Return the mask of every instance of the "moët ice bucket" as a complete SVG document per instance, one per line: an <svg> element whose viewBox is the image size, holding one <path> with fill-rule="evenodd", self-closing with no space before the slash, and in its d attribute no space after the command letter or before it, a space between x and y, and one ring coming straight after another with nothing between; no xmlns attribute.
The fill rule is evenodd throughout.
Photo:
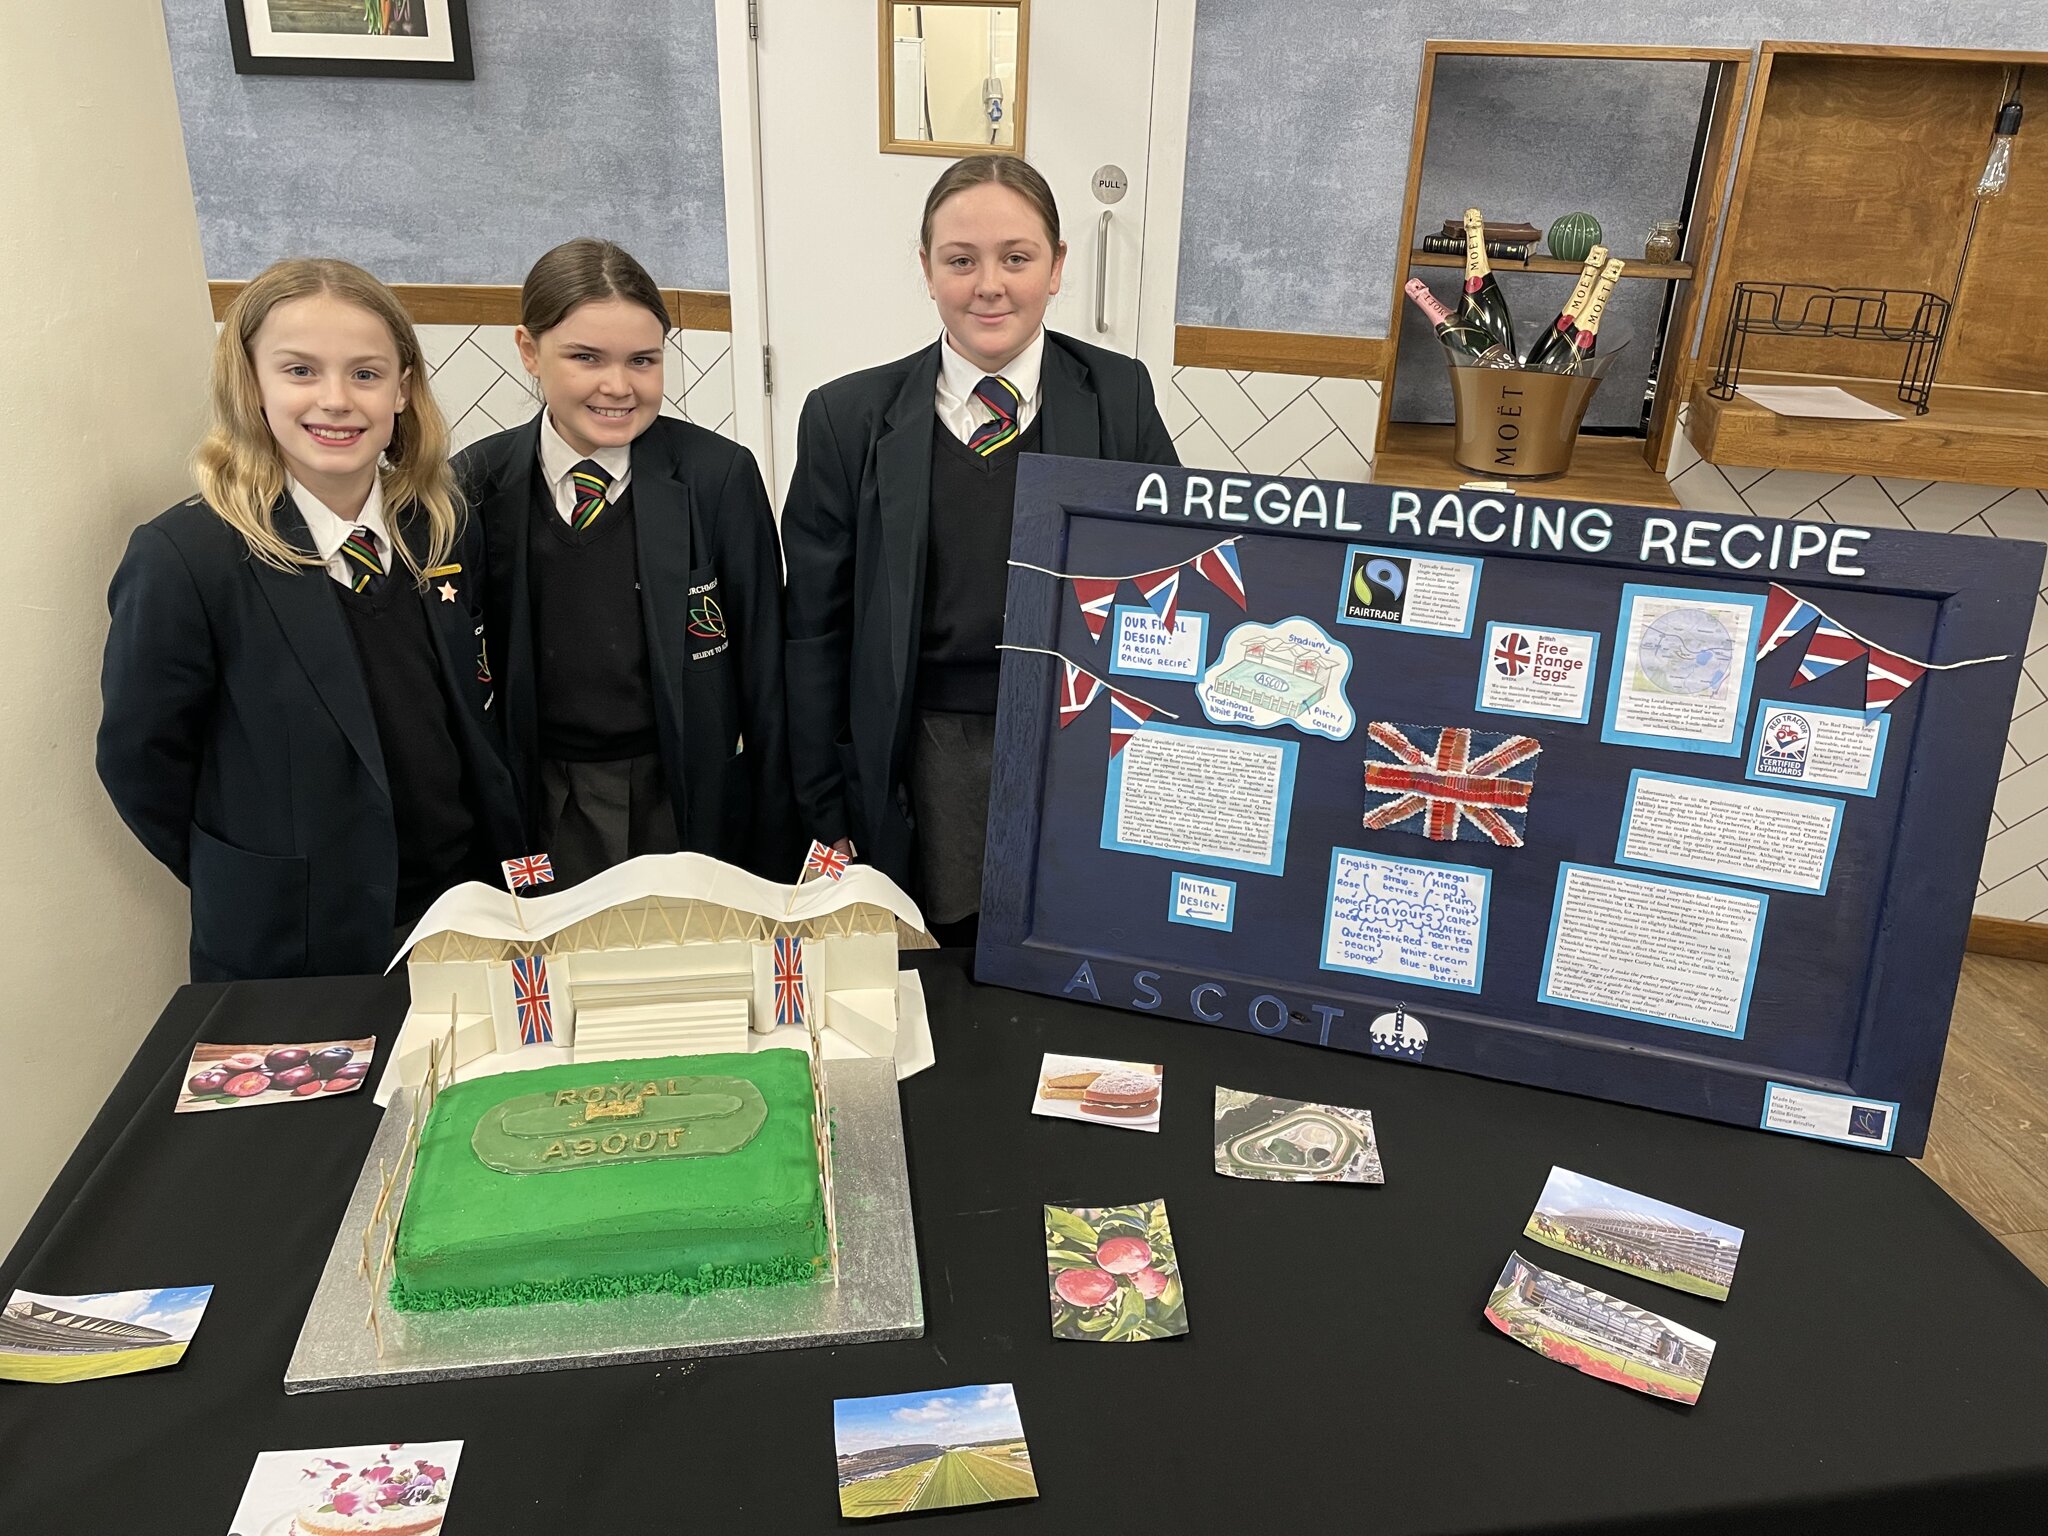
<svg viewBox="0 0 2048 1536"><path fill-rule="evenodd" d="M1455 412L1454 460L1461 466L1492 477L1544 477L1568 471L1581 424L1600 381L1599 370L1570 374L1461 365L1448 357Z"/></svg>

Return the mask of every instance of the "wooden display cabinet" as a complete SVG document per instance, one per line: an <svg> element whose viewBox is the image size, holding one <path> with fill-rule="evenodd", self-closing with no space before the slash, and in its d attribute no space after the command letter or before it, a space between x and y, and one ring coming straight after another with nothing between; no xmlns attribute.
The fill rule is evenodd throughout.
<svg viewBox="0 0 2048 1536"><path fill-rule="evenodd" d="M1438 61L1447 57L1547 58L1580 61L1593 70L1606 60L1707 64L1699 127L1685 192L1683 248L1675 262L1654 264L1630 259L1622 279L1670 284L1661 333L1645 343L1661 348L1645 432L1640 438L1588 433L1578 439L1571 470L1560 476L1514 481L1531 495L1669 507L1678 505L1663 472L1676 426L1680 389L1674 386L1697 321L1701 272L1713 247L1734 149L1733 131L1748 80L1750 53L1736 49L1429 40L1425 45L1401 224L1405 241L1414 240ZM1414 245L1397 264L1388 327L1389 343L1372 475L1377 482L1449 488L1487 475L1458 465L1451 456L1453 428L1449 425L1392 420L1401 327L1426 322L1410 315L1402 287L1416 267L1462 267L1460 256L1424 252ZM1578 273L1581 264L1535 255L1527 263L1498 261L1493 268L1513 304L1518 273ZM1530 187L1532 202L1555 203L1570 198L1571 187ZM1608 243L1626 260L1631 255L1621 231L1610 231Z"/></svg>
<svg viewBox="0 0 2048 1536"><path fill-rule="evenodd" d="M1688 435L1703 457L1714 463L2048 488L2048 124L2027 122L2015 142L2009 185L2001 197L1980 201L1974 196L2000 103L2015 94L2025 101L2026 71L2048 65L2048 53L1765 42L1704 323L1690 373ZM1718 399L1712 386L1738 282L1924 291L1948 302L1946 330L1924 415L1899 398L1899 349L1883 342L1749 332L1740 382L1832 385L1902 415L1899 421L1849 421L1780 416L1744 398Z"/></svg>

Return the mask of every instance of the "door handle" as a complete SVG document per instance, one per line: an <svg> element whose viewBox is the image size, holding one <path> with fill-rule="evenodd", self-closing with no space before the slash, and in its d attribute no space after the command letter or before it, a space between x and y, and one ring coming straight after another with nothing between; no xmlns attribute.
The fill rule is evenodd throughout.
<svg viewBox="0 0 2048 1536"><path fill-rule="evenodd" d="M1107 316L1107 277L1109 253L1109 233L1112 215L1111 210L1105 209L1101 214L1098 229L1096 281L1095 328L1098 333L1106 332L1109 328Z"/></svg>

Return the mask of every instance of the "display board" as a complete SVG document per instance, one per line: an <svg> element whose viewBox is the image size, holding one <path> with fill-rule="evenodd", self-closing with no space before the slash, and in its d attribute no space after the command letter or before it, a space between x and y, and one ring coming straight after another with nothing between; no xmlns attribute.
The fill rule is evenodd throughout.
<svg viewBox="0 0 2048 1536"><path fill-rule="evenodd" d="M2034 543L1543 500L1540 492L1426 491L1027 456L1019 471L977 973L980 981L1546 1086L1878 1150L1922 1150L2044 550Z"/></svg>

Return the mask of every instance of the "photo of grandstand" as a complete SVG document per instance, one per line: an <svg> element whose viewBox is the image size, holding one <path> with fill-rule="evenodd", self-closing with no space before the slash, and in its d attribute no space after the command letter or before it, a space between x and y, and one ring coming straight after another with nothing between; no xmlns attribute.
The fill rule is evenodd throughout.
<svg viewBox="0 0 2048 1536"><path fill-rule="evenodd" d="M1524 1231L1528 1237L1558 1251L1573 1254L1620 1271L1718 1301L1726 1299L1741 1250L1743 1230L1684 1209L1554 1166Z"/></svg>
<svg viewBox="0 0 2048 1536"><path fill-rule="evenodd" d="M69 1296L48 1295L16 1290L0 1312L0 1378L41 1383L69 1382L156 1369L176 1364L182 1357L198 1325L212 1290L211 1285Z"/></svg>
<svg viewBox="0 0 2048 1536"><path fill-rule="evenodd" d="M834 1401L834 1420L841 1515L848 1519L1037 1497L1035 1478L1011 1384L991 1384L953 1389Z"/></svg>
<svg viewBox="0 0 2048 1536"><path fill-rule="evenodd" d="M1586 1374L1654 1396L1691 1405L1697 1403L1715 1347L1714 1341L1666 1318L1532 1264L1515 1252L1506 1263L1485 1309L1486 1319L1502 1332L1531 1350Z"/></svg>

